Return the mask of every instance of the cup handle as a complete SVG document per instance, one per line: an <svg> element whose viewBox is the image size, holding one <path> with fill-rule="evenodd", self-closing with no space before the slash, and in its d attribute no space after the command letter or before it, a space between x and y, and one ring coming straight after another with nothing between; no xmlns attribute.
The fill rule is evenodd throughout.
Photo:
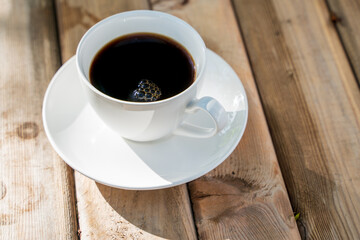
<svg viewBox="0 0 360 240"><path fill-rule="evenodd" d="M194 125L185 121L181 122L179 126L173 133L176 135L191 137L200 138L205 138L212 137L220 131L227 125L228 121L228 116L225 110L221 104L215 99L211 97L207 96L199 99L195 99L189 103L186 108L185 112L191 114L196 112L199 110L205 111L209 116L213 120L214 126L213 128L205 128L200 126Z"/></svg>

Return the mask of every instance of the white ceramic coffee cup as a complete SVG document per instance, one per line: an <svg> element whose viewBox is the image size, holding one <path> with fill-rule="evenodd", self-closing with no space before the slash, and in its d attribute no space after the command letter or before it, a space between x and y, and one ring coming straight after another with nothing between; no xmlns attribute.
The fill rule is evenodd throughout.
<svg viewBox="0 0 360 240"><path fill-rule="evenodd" d="M202 81L206 64L206 47L201 37L190 25L178 18L162 12L143 10L138 10L116 14L101 21L88 30L82 38L78 46L76 56L76 62L81 81L90 104L107 126L111 128L125 138L137 141L152 141L172 134L202 138L211 137L220 131L227 123L227 114L219 102L210 97L195 98ZM172 38L186 48L193 58L196 71L195 81L185 91L166 99L153 102L133 102L116 99L101 92L90 83L89 71L93 58L102 47L112 40L121 36L138 32L147 32L160 34ZM185 115L194 113L198 110L206 111L214 123L214 128L204 128L200 126L195 126L184 121Z"/></svg>

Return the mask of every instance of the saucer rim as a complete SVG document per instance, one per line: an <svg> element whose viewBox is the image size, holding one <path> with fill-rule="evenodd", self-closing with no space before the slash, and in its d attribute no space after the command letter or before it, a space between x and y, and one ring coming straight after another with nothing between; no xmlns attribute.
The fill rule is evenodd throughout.
<svg viewBox="0 0 360 240"><path fill-rule="evenodd" d="M242 82L236 73L230 65L220 56L211 50L207 48L206 51L208 55L208 51L209 52L219 58L232 69L235 73L240 82L241 89L244 95L245 114L244 118L244 122L242 130L238 135L233 144L226 153L222 156L220 161L215 161L215 164L211 165L211 167L206 168L196 174L172 182L168 181L168 184L159 185L155 185L150 187L139 187L129 186L111 183L101 180L101 177L97 176L91 176L91 174L87 174L80 165L73 161L63 153L56 143L50 132L46 118L46 104L48 101L51 90L56 81L61 74L72 64L76 63L75 55L68 59L59 69L52 78L46 90L44 97L42 111L42 117L45 133L51 145L55 151L65 163L69 165L72 169L93 180L101 184L112 187L117 188L128 190L152 190L161 189L178 186L178 185L185 184L198 178L206 174L214 169L222 163L231 155L238 145L244 134L247 125L248 119L249 109L247 95L244 86Z"/></svg>

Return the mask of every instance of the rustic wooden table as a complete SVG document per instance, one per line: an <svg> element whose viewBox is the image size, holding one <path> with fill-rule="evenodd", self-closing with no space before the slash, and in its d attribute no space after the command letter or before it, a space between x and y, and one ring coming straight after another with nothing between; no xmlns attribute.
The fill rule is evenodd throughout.
<svg viewBox="0 0 360 240"><path fill-rule="evenodd" d="M0 0L0 7L0 217L0 239L180 239L360 239L360 94L359 90L360 68L360 0L154 0L112 1L90 0L86 1L68 0ZM101 185L70 169L52 149L42 128L41 110L44 93L54 72L74 54L79 40L86 30L98 21L112 14L133 9L151 9L168 12L185 20L200 32L208 47L224 58L234 69L244 84L249 100L249 120L245 134L234 152L218 167L199 179L177 187L153 191L127 191Z"/></svg>

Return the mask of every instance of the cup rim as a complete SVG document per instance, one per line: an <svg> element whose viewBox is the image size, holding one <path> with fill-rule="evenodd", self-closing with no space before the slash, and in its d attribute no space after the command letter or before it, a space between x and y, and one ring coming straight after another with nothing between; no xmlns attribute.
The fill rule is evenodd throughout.
<svg viewBox="0 0 360 240"><path fill-rule="evenodd" d="M198 32L189 24L183 20L170 14L158 11L150 10L133 10L119 13L108 17L98 22L89 29L82 37L77 47L76 54L76 65L77 69L81 76L80 77L87 87L95 93L108 100L119 103L130 105L144 106L157 105L172 101L189 92L192 88L196 87L197 84L202 77L206 64L206 46L203 40ZM204 56L204 62L200 69L196 69L196 76L192 84L187 88L181 92L171 97L162 100L150 102L136 102L123 100L112 97L102 92L92 85L85 75L80 65L79 53L87 37L103 24L116 18L120 16L133 16L138 14L155 17L165 18L170 19L190 29L194 33L194 37L199 41L202 46L202 50L201 51Z"/></svg>

